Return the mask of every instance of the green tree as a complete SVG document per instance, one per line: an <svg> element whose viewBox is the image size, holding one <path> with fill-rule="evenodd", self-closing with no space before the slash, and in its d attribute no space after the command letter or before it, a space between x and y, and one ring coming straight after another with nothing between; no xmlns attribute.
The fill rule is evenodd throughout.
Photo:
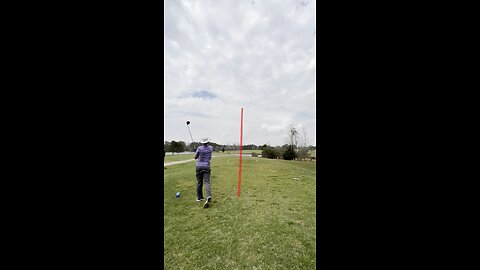
<svg viewBox="0 0 480 270"><path fill-rule="evenodd" d="M288 160L293 160L296 156L295 150L294 149L292 145L288 146L287 148L283 154L283 159Z"/></svg>
<svg viewBox="0 0 480 270"><path fill-rule="evenodd" d="M180 153L178 152L183 152L185 148L185 143L181 141L180 142L172 141L171 140L168 151L173 153L175 152Z"/></svg>
<svg viewBox="0 0 480 270"><path fill-rule="evenodd" d="M186 143L183 141L179 141L179 145L177 151L178 149L177 153L182 152L184 152L186 148Z"/></svg>
<svg viewBox="0 0 480 270"><path fill-rule="evenodd" d="M175 151L177 146L177 142L176 141L172 141L168 144L167 148L168 146L167 150L168 148L168 152L172 152L172 155Z"/></svg>
<svg viewBox="0 0 480 270"><path fill-rule="evenodd" d="M271 159L275 159L280 156L277 150L272 147L268 146L264 146L262 150L262 157L270 158Z"/></svg>

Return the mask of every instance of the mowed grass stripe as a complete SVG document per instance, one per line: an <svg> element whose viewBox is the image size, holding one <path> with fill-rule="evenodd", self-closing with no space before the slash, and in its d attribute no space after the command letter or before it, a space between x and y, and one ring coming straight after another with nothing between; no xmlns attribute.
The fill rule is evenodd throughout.
<svg viewBox="0 0 480 270"><path fill-rule="evenodd" d="M179 164L165 169L164 190L164 256L166 269L240 269L256 267L258 269L315 269L316 242L315 187L315 164L306 162L264 159L260 158L243 158L241 198L236 197L238 174L238 157L225 157L212 160L212 187L213 199L212 208L202 209L203 203L196 203L195 182L195 167L193 163ZM180 199L175 198L175 191L181 191Z"/></svg>
<svg viewBox="0 0 480 270"><path fill-rule="evenodd" d="M172 162L175 161L180 161L194 159L194 154L175 154L173 155L166 155L165 158L164 163ZM229 154L227 152L223 153L219 152L215 152L214 151L213 156L225 156Z"/></svg>

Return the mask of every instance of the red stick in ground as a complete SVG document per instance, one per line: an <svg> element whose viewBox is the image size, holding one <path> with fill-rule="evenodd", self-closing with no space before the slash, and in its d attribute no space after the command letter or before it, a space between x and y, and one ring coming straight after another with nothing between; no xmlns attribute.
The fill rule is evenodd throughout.
<svg viewBox="0 0 480 270"><path fill-rule="evenodd" d="M243 108L241 108L241 114L240 133L240 154L239 165L238 184L237 193L237 197L240 197L241 181L242 163L242 144L243 126Z"/></svg>

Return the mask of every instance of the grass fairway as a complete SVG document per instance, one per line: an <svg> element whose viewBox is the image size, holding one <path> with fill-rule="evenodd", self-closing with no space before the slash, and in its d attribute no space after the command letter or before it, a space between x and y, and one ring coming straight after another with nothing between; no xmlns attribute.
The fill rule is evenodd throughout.
<svg viewBox="0 0 480 270"><path fill-rule="evenodd" d="M226 156L212 159L212 174L211 179L213 201L210 208L202 209L203 203L195 202L196 196L195 163L187 163L170 166L165 172L164 186L164 269L316 269L316 197L315 193L316 181L315 163L296 161L274 160L262 158L243 158L241 198L236 197L238 174L238 157ZM177 199L174 194L181 191L181 197Z"/></svg>
<svg viewBox="0 0 480 270"><path fill-rule="evenodd" d="M179 161L183 160L194 159L194 154L176 154L172 155L169 155L165 156L164 162L166 163L168 162Z"/></svg>
<svg viewBox="0 0 480 270"><path fill-rule="evenodd" d="M186 160L193 159L194 159L194 154L175 154L173 155L166 155L165 158L165 163L169 162ZM215 156L220 156L234 154L239 154L240 151L227 151L223 152L219 151L220 152L213 152L212 155ZM261 154L261 151L257 150L247 150L242 152L244 154L251 154L252 152L256 152L257 154Z"/></svg>

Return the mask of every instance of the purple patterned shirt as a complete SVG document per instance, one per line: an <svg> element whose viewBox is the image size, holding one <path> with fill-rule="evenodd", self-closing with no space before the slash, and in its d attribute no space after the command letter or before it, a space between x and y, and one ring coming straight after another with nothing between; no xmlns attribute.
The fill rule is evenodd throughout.
<svg viewBox="0 0 480 270"><path fill-rule="evenodd" d="M212 146L206 145L202 145L197 148L195 156L199 155L198 156L198 158L196 160L196 167L199 168L206 168L210 169L210 161L212 156L213 148Z"/></svg>

